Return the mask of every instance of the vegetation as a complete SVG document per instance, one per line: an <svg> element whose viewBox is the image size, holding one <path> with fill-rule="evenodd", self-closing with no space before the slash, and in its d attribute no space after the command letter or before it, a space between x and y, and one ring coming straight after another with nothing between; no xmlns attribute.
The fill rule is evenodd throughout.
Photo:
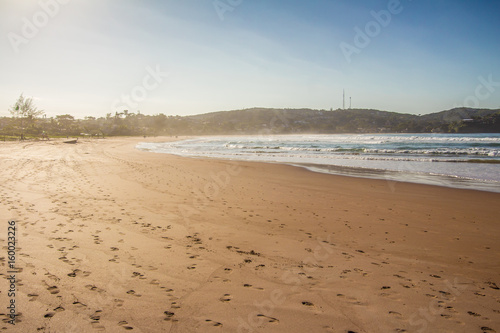
<svg viewBox="0 0 500 333"><path fill-rule="evenodd" d="M10 124L12 131L19 133L21 140L24 139L25 131L27 130L31 132L34 130L34 126L36 119L44 114L44 110L38 110L34 104L32 98L25 98L22 93L16 102L9 110L13 118Z"/></svg>
<svg viewBox="0 0 500 333"><path fill-rule="evenodd" d="M480 116L473 116L471 119L455 122L449 125L450 132L465 133L500 133L500 112L496 112L482 117Z"/></svg>
<svg viewBox="0 0 500 333"><path fill-rule="evenodd" d="M334 111L303 109L274 109L258 108L220 112L191 116L168 116L163 114L151 115L144 115L139 112L133 113L126 110L98 118L92 117L77 119L68 113L49 118L45 117L43 112L35 107L31 98L27 99L21 95L11 110L12 117L0 118L0 140L12 139L85 136L92 137L119 136L192 135L253 134L280 134L317 133L321 134L338 133L472 133L479 132L500 133L500 110L460 108L420 116L375 110L364 109L332 110Z"/></svg>

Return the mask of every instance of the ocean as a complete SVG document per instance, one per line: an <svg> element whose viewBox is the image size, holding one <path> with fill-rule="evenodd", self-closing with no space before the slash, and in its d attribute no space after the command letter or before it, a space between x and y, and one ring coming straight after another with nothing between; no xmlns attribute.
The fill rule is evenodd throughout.
<svg viewBox="0 0 500 333"><path fill-rule="evenodd" d="M154 152L173 154L187 157L218 158L237 160L282 163L304 167L313 171L350 176L419 183L496 192L500 192L500 134L337 134L333 135L267 135L200 137L182 141L159 143L139 143L137 149Z"/></svg>

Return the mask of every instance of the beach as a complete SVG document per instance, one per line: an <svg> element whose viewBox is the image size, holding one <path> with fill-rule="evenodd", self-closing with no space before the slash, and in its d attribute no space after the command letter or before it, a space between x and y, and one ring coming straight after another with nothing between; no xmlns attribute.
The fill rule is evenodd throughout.
<svg viewBox="0 0 500 333"><path fill-rule="evenodd" d="M323 174L292 166L279 164L179 157L136 150L135 146L141 141L160 142L174 138L108 138L96 140L79 140L77 144L65 144L58 140L31 142L0 142L0 204L1 228L0 331L20 332L256 332L500 332L500 225L498 217L499 193ZM11 261L8 246L10 220L15 227L16 248ZM9 305L15 303L16 325L10 324ZM14 296L9 292L11 285L15 286Z"/></svg>

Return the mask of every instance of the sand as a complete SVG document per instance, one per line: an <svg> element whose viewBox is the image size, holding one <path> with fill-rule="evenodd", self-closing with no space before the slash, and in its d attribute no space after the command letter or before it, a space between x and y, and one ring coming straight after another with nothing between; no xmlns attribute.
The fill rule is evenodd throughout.
<svg viewBox="0 0 500 333"><path fill-rule="evenodd" d="M139 137L81 141L74 145L64 144L60 141L0 143L0 243L2 248L0 255L0 331L24 332L271 332L500 332L500 225L498 217L500 194L321 174L286 165L184 158L135 150ZM16 222L15 284L16 324L10 325L7 241L9 219Z"/></svg>

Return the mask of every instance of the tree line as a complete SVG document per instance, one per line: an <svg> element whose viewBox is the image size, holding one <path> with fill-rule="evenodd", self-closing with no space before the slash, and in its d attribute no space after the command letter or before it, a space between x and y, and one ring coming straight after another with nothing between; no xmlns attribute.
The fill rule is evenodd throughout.
<svg viewBox="0 0 500 333"><path fill-rule="evenodd" d="M108 114L104 117L87 116L80 120L69 114L58 115L54 117L46 117L45 112L34 105L32 98L26 98L22 94L10 109L11 117L0 118L0 135L3 140L36 138L45 139L52 137L83 137L182 135L264 134L289 134L312 133L330 134L337 133L462 133L480 132L500 133L500 110L460 108L419 116L410 114L364 109L331 110L291 109L277 109L257 108L209 113L191 116L175 116L162 114L148 115L126 110Z"/></svg>
<svg viewBox="0 0 500 333"><path fill-rule="evenodd" d="M78 119L69 114L58 115L54 117L47 117L44 111L37 108L34 104L32 98L26 98L22 94L10 109L11 117L0 117L0 135L4 139L27 139L34 138L47 139L51 137L75 137L140 136L173 135L184 131L187 123L179 116L167 116L163 114L151 115L144 115L139 112L135 113L124 110L115 114L109 113L104 117L97 117L87 116L82 119Z"/></svg>

